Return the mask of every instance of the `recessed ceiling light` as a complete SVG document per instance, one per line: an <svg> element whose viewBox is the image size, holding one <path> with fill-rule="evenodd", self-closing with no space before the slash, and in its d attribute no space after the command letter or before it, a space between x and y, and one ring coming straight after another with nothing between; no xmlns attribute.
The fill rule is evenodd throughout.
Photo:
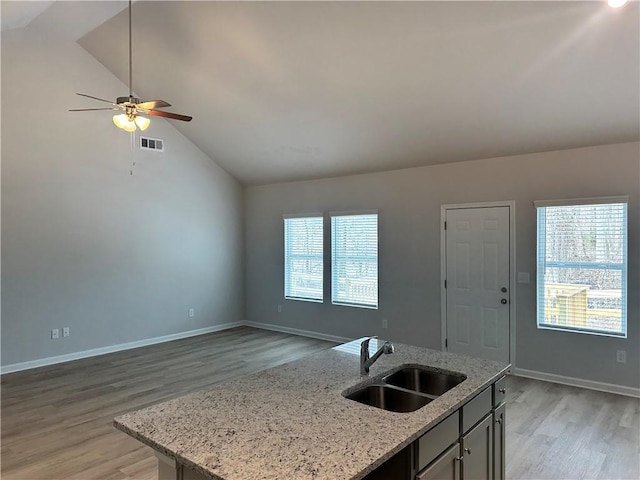
<svg viewBox="0 0 640 480"><path fill-rule="evenodd" d="M617 8L621 7L626 4L628 0L608 0L608 5L613 8Z"/></svg>

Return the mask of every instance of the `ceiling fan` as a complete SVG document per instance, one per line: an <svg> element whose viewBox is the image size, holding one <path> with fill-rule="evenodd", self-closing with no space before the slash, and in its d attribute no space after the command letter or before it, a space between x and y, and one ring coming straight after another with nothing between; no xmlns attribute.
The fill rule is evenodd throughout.
<svg viewBox="0 0 640 480"><path fill-rule="evenodd" d="M133 96L132 67L132 41L131 0L129 0L129 5L128 9L129 17L129 95L125 97L118 97L115 102L82 93L76 93L77 95L112 104L112 107L100 108L72 109L68 111L88 111L107 110L120 111L125 112L113 116L113 121L116 126L128 132L134 132L138 126L142 132L150 125L150 120L142 115L149 115L184 121L191 121L193 117L162 111L157 109L171 106L168 102L161 100L143 101L139 98Z"/></svg>

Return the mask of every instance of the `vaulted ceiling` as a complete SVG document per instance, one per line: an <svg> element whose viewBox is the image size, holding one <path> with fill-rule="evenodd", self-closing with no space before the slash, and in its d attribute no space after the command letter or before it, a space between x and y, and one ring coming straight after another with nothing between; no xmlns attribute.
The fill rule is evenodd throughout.
<svg viewBox="0 0 640 480"><path fill-rule="evenodd" d="M133 4L134 90L144 99L166 99L173 104L171 111L193 115L192 123L174 122L176 128L243 184L258 184L359 173L534 152L640 140L640 27L638 2L613 10L602 1L533 2L232 2L146 1ZM128 80L127 39L127 13L125 9L78 40L81 45L126 84ZM127 92L94 92L87 84L86 93L113 98Z"/></svg>
<svg viewBox="0 0 640 480"><path fill-rule="evenodd" d="M29 24L30 22L53 4L53 0L48 1L32 1L28 2L6 1L0 2L0 30L4 31L23 27Z"/></svg>

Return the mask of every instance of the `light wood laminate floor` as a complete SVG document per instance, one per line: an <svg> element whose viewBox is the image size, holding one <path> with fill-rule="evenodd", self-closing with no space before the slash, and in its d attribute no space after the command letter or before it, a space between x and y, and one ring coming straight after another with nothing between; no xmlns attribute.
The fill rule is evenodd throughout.
<svg viewBox="0 0 640 480"><path fill-rule="evenodd" d="M156 461L152 450L115 429L111 423L114 416L207 387L215 383L277 365L332 346L330 342L242 327L226 331L2 376L1 407L1 472L3 480L60 479L156 479ZM640 478L640 400L510 376L508 380L507 411L507 478L512 479L605 479Z"/></svg>
<svg viewBox="0 0 640 480"><path fill-rule="evenodd" d="M507 423L506 476L511 479L640 479L640 399L512 376L507 378Z"/></svg>
<svg viewBox="0 0 640 480"><path fill-rule="evenodd" d="M153 450L114 428L111 423L114 416L199 390L219 382L284 363L335 345L324 341L244 327L47 367L1 376L1 480L62 479L157 479L157 467Z"/></svg>

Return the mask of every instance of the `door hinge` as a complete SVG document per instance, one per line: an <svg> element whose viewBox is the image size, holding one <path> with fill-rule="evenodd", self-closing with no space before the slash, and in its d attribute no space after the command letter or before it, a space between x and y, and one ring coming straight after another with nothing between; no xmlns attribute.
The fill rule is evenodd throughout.
<svg viewBox="0 0 640 480"><path fill-rule="evenodd" d="M444 230L447 230L447 223L445 220L444 225Z"/></svg>
<svg viewBox="0 0 640 480"><path fill-rule="evenodd" d="M445 348L448 348L448 339L445 339Z"/></svg>
<svg viewBox="0 0 640 480"><path fill-rule="evenodd" d="M444 283L444 287L446 290L447 286L447 281L445 278Z"/></svg>

